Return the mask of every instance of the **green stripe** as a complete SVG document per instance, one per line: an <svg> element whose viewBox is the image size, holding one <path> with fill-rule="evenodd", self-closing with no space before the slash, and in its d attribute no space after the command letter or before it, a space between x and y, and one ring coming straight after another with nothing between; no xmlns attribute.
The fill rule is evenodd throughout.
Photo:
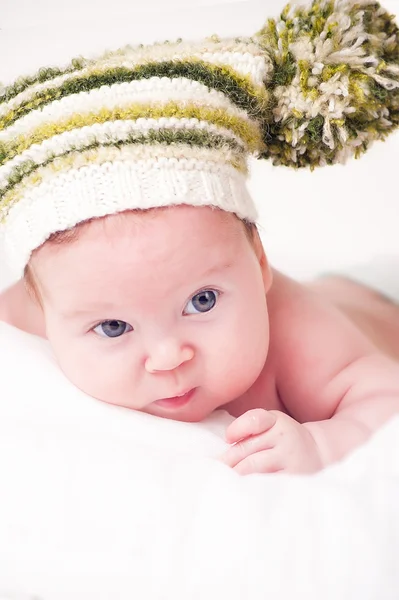
<svg viewBox="0 0 399 600"><path fill-rule="evenodd" d="M235 152L239 155L244 155L244 149L236 141L217 134L211 133L201 130L177 130L162 129L158 130L149 130L147 135L140 134L135 136L134 132L122 140L118 141L111 141L103 143L96 141L91 141L83 147L72 146L69 150L61 154L51 154L47 160L39 164L30 159L21 164L17 165L10 173L8 180L8 185L0 191L0 201L14 187L40 167L44 167L51 163L57 158L67 156L74 152L78 152L103 147L123 147L129 144L140 144L145 145L156 144L165 146L180 144L218 150L227 147ZM88 139L93 140L89 132Z"/></svg>
<svg viewBox="0 0 399 600"><path fill-rule="evenodd" d="M59 76L74 72L88 66L90 63L81 58L76 58L71 61L71 63L64 69L49 67L45 68L41 68L38 72L31 76L20 77L12 84L6 87L0 95L0 102L8 102L31 86L45 82Z"/></svg>
<svg viewBox="0 0 399 600"><path fill-rule="evenodd" d="M220 126L230 130L245 142L251 151L257 151L262 144L260 136L259 125L254 122L248 122L236 116L230 114L224 109L212 109L202 105L188 104L178 105L174 102L170 102L164 105L133 105L123 108L115 108L111 110L103 109L97 112L82 115L78 113L65 120L52 123L45 123L35 129L28 135L23 135L4 143L0 141L0 165L4 163L25 151L33 144L40 144L45 140L59 134L99 123L118 120L136 120L140 118L150 118L159 119L163 117L193 118Z"/></svg>
<svg viewBox="0 0 399 600"><path fill-rule="evenodd" d="M0 130L5 128L33 110L44 107L57 99L82 92L87 92L105 86L155 77L178 78L182 77L199 82L226 95L234 105L243 110L247 111L251 117L264 118L268 102L266 89L262 90L251 84L248 77L240 76L231 67L214 65L201 61L173 61L143 64L133 68L121 67L111 68L104 72L96 73L87 76L83 75L64 82L58 87L41 90L30 99L22 103L18 108L11 110L0 119Z"/></svg>
<svg viewBox="0 0 399 600"><path fill-rule="evenodd" d="M87 59L81 56L73 58L70 63L63 68L55 67L42 67L37 72L30 76L21 76L8 86L6 86L0 94L0 103L9 101L33 85L46 83L57 77L74 73L85 68L93 68L96 64L103 63L107 60L115 61L116 56L123 59L126 55L126 49L132 50L132 46L127 46L116 51L108 52L92 59ZM175 41L158 42L146 48L153 48L163 46L174 46L178 55L183 40L180 38ZM251 38L244 37L235 39L236 44L256 45L256 41ZM236 50L230 43L220 48L214 48L214 54L221 51L233 52ZM134 50L141 52L147 47L140 43ZM221 40L216 36L212 36L213 40L220 44ZM196 50L195 44L192 51Z"/></svg>

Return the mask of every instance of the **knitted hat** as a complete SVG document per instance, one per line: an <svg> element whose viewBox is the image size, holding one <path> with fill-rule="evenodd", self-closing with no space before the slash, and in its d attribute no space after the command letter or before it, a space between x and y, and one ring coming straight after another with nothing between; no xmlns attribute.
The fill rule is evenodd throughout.
<svg viewBox="0 0 399 600"><path fill-rule="evenodd" d="M293 167L316 166L344 162L349 155L359 156L375 139L383 139L399 123L399 33L392 17L373 0L315 0L310 8L285 8L278 20L271 19L253 38L223 39L214 36L201 42L160 43L149 46L126 47L94 59L75 59L65 68L46 68L5 88L0 94L0 217L8 260L16 276L21 276L30 256L52 233L68 229L83 221L127 210L182 204L219 207L250 221L256 220L256 209L246 189L247 160L250 155Z"/></svg>

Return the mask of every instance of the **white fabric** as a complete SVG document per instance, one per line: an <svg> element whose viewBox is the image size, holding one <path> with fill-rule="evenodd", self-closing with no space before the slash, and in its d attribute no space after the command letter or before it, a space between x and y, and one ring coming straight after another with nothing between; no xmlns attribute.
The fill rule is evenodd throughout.
<svg viewBox="0 0 399 600"><path fill-rule="evenodd" d="M121 160L99 164L88 164L84 168L55 174L25 192L22 199L10 208L4 233L4 246L7 263L15 281L21 277L33 249L38 248L49 236L49 232L63 231L84 220L136 208L152 208L185 203L195 206L215 206L227 211L235 212L239 217L255 221L257 217L257 212L253 201L247 190L245 176L229 164L193 159L174 159L162 158L129 162L129 147L121 151ZM127 160L122 160L125 153Z"/></svg>
<svg viewBox="0 0 399 600"><path fill-rule="evenodd" d="M223 432L231 417L221 412L199 425L167 421L98 402L75 389L59 371L46 342L0 323L0 596L0 600L110 600L212 599L291 600L396 600L399 587L399 419L393 421L370 442L342 463L311 478L275 475L240 477L213 458L224 450Z"/></svg>

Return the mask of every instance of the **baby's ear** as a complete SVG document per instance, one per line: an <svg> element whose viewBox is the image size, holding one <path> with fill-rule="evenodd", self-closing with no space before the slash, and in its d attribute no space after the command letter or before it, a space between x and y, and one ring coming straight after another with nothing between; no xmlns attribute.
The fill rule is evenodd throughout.
<svg viewBox="0 0 399 600"><path fill-rule="evenodd" d="M253 239L253 246L255 253L260 265L265 288L265 292L268 293L271 287L273 279L273 274L264 249L259 233L256 227L253 227L252 235Z"/></svg>

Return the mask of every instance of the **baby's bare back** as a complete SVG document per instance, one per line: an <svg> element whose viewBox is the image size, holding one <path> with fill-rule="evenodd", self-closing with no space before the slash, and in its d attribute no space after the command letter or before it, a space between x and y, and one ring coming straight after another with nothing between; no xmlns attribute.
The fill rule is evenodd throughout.
<svg viewBox="0 0 399 600"><path fill-rule="evenodd" d="M316 280L308 285L309 288L323 295L326 300L334 305L340 310L384 353L399 361L399 305L376 291L343 277L331 276Z"/></svg>

